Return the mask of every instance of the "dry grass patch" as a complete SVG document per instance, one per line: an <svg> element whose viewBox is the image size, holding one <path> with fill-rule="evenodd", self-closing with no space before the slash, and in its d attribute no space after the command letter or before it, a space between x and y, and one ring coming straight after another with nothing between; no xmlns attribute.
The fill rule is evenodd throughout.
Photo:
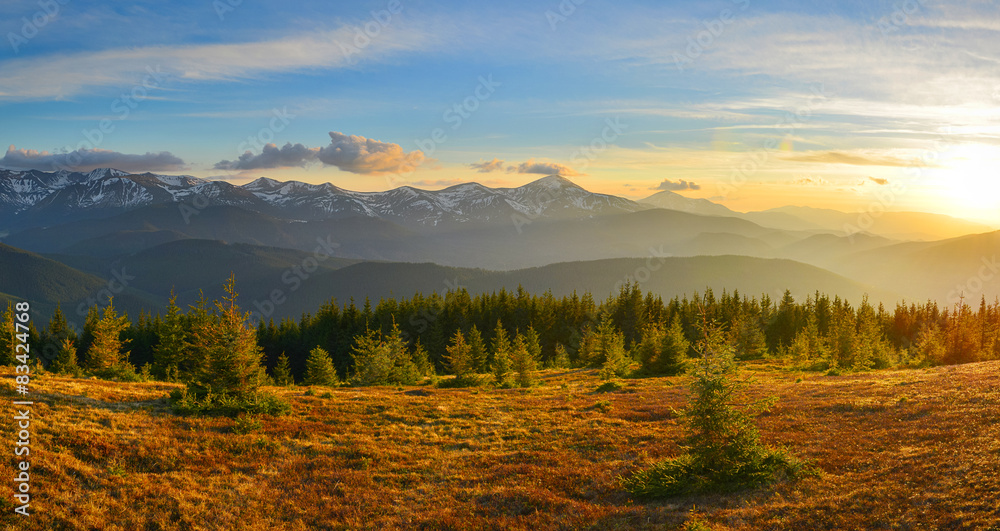
<svg viewBox="0 0 1000 531"><path fill-rule="evenodd" d="M529 391L395 387L332 389L328 398L305 395L305 388L267 388L293 404L290 416L255 416L260 425L246 431L236 426L240 419L177 417L162 399L177 386L159 383L118 383L43 376L33 381L32 517L15 520L9 494L4 496L0 528L41 529L674 529L690 519L694 505L698 520L713 529L999 529L1000 469L1000 362L951 367L838 376L804 375L771 370L758 370L751 396L779 395L777 406L758 420L765 443L788 445L798 456L813 460L823 476L733 495L707 495L642 504L623 492L618 477L678 453L680 430L670 409L683 407L688 395L682 377L627 380L625 390L593 394L600 383L595 371L546 371L539 386ZM13 422L9 414L0 422L7 453L11 455ZM0 386L5 400L13 399L12 372L6 371ZM7 458L0 473L12 478L12 458Z"/></svg>

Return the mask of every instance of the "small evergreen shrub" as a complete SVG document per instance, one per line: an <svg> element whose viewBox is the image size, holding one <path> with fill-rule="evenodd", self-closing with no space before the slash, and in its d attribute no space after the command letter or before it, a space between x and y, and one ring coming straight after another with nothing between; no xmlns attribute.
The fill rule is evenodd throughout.
<svg viewBox="0 0 1000 531"><path fill-rule="evenodd" d="M331 387L340 385L340 380L332 361L330 354L323 348L317 346L311 351L306 363L306 371L304 381L305 385L316 386L324 386Z"/></svg>
<svg viewBox="0 0 1000 531"><path fill-rule="evenodd" d="M604 393L617 391L622 389L626 386L618 381L607 381L599 386L595 391L595 393Z"/></svg>
<svg viewBox="0 0 1000 531"><path fill-rule="evenodd" d="M235 419L232 431L237 434L246 434L259 431L262 427L262 423L258 416L250 414L241 414Z"/></svg>
<svg viewBox="0 0 1000 531"><path fill-rule="evenodd" d="M291 412L291 405L277 396L267 393L258 392L253 394L231 395L226 394L214 395L210 392L200 396L190 392L186 389L180 389L172 392L169 401L175 414L189 416L216 416L237 417L244 414L280 416Z"/></svg>
<svg viewBox="0 0 1000 531"><path fill-rule="evenodd" d="M127 362L120 362L110 367L89 370L90 374L104 380L110 380L124 382L140 382L148 379L141 374L136 372L134 366Z"/></svg>
<svg viewBox="0 0 1000 531"><path fill-rule="evenodd" d="M450 378L441 378L437 379L435 386L439 388L457 388L478 387L482 385L482 379L478 375L472 374L467 374L462 376L457 376Z"/></svg>
<svg viewBox="0 0 1000 531"><path fill-rule="evenodd" d="M645 498L709 492L728 492L763 485L785 477L798 477L806 466L783 449L770 448L762 444L753 416L771 407L772 400L754 403L742 410L735 404L743 401L743 391L747 383L736 378L734 349L718 327L702 323L703 337L696 349L700 356L692 366L691 399L680 415L687 432L683 446L687 451L678 457L661 462L645 470L641 470L622 480L623 487L635 496Z"/></svg>

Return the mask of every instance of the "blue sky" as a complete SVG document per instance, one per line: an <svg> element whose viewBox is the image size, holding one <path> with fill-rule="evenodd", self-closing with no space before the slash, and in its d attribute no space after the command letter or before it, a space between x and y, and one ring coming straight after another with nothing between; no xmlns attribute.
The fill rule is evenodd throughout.
<svg viewBox="0 0 1000 531"><path fill-rule="evenodd" d="M739 211L795 204L850 209L928 210L1000 223L1000 50L1000 16L995 1L815 2L728 0L713 2L620 2L581 0L490 3L486 2L258 2L233 0L96 2L77 0L15 0L0 5L0 125L7 152L0 166L37 168L110 166L228 179L238 183L261 176L336 184L354 190L378 190L406 184L430 189L472 180L493 186L516 186L556 171L592 190L640 198L664 189L716 200Z"/></svg>

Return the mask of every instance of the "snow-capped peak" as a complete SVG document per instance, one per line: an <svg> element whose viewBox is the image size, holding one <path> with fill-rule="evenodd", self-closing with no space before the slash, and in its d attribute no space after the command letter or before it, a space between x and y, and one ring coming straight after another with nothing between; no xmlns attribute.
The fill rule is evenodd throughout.
<svg viewBox="0 0 1000 531"><path fill-rule="evenodd" d="M253 181L242 186L244 188L251 191L268 190L279 187L284 183L265 177L261 177Z"/></svg>
<svg viewBox="0 0 1000 531"><path fill-rule="evenodd" d="M97 168L88 173L86 179L88 182L102 179L108 177L120 177L128 175L130 173L111 168Z"/></svg>
<svg viewBox="0 0 1000 531"><path fill-rule="evenodd" d="M542 178L527 184L523 188L531 187L536 188L545 188L551 190L556 190L564 188L572 188L583 189L568 179L559 175L554 174Z"/></svg>
<svg viewBox="0 0 1000 531"><path fill-rule="evenodd" d="M280 219L317 220L362 216L380 218L407 225L439 226L460 223L510 223L515 215L529 215L546 218L587 217L608 213L629 212L648 208L623 198L589 192L562 176L551 175L517 188L490 188L477 183L462 183L440 190L428 190L406 186L380 192L356 192L341 189L330 183L312 184L296 181L283 181L262 177L240 186L224 181L208 181L188 176L171 176L148 173L129 173L109 168L100 168L87 173L58 173L32 172L23 175L8 171L0 182L0 212L4 207L15 216L31 208L31 215L44 217L41 210L54 209L61 215L84 217L104 209L128 210L150 205L188 201L196 197L209 200L212 205L228 205L266 214Z"/></svg>

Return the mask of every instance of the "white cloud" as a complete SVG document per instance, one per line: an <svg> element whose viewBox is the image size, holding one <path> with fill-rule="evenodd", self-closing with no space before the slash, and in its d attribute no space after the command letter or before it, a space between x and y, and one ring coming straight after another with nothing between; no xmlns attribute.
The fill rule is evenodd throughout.
<svg viewBox="0 0 1000 531"><path fill-rule="evenodd" d="M319 151L317 158L325 164L335 166L344 171L362 174L379 175L391 173L403 173L413 171L427 160L422 151L404 152L399 144L389 143L354 135L348 135L338 132L330 132L331 143Z"/></svg>
<svg viewBox="0 0 1000 531"><path fill-rule="evenodd" d="M469 164L470 167L480 173L488 173L503 170L505 162L497 158L495 158L490 161L485 161L481 160L478 162Z"/></svg>
<svg viewBox="0 0 1000 531"><path fill-rule="evenodd" d="M65 99L102 86L125 86L144 83L162 87L165 81L148 78L153 71L163 78L190 81L237 80L265 76L272 73L297 71L316 68L344 68L363 60L378 60L395 53L422 49L434 39L429 34L406 26L400 22L382 28L381 32L364 46L356 46L359 28L347 25L332 31L316 32L257 42L193 45L155 46L136 48L123 48L8 60L0 63L0 99L14 100Z"/></svg>

